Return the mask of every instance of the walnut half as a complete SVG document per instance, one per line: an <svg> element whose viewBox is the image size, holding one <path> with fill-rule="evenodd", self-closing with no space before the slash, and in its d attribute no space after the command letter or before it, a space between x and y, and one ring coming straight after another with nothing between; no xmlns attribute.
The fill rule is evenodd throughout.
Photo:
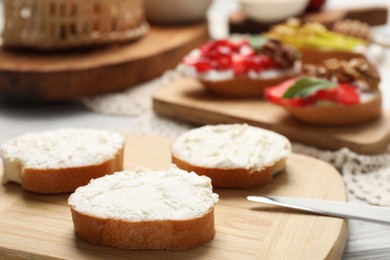
<svg viewBox="0 0 390 260"><path fill-rule="evenodd" d="M280 41L276 39L269 39L262 47L260 51L265 55L268 56L273 57L273 59L277 65L281 68L290 68L294 66L295 62L298 58L298 52L293 47L286 45L282 45Z"/></svg>
<svg viewBox="0 0 390 260"><path fill-rule="evenodd" d="M359 82L364 84L368 88L377 90L379 85L380 79L379 73L374 65L370 63L365 59L361 58L355 58L348 61L340 60L334 58L326 60L321 64L305 64L302 69L302 74L309 76L331 79L341 83Z"/></svg>

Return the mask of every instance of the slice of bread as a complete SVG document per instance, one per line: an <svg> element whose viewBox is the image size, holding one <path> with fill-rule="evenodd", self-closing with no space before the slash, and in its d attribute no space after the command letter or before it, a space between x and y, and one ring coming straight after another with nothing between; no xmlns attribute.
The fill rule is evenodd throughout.
<svg viewBox="0 0 390 260"><path fill-rule="evenodd" d="M1 147L4 168L2 181L3 183L12 182L20 183L23 189L39 193L57 193L72 192L78 187L86 184L93 178L97 178L123 169L124 137L117 133L101 130L64 128L56 130L39 133L28 133L9 141Z"/></svg>
<svg viewBox="0 0 390 260"><path fill-rule="evenodd" d="M176 139L171 146L172 162L182 169L189 171L193 171L200 175L205 175L211 178L213 187L238 188L253 188L258 187L270 181L275 173L279 172L284 169L287 158L291 151L291 144L287 138L274 132L244 124L223 124L221 125L210 125L191 130L183 134Z"/></svg>
<svg viewBox="0 0 390 260"><path fill-rule="evenodd" d="M124 171L93 180L87 185L79 188L70 196L68 201L71 211L76 235L90 243L125 249L154 249L180 251L190 249L208 242L215 236L214 215L214 207L218 200L218 195L212 192L211 180L206 177L183 171L173 165L168 171L156 171L139 167L133 171Z"/></svg>
<svg viewBox="0 0 390 260"><path fill-rule="evenodd" d="M303 122L315 125L324 126L348 126L367 123L380 118L382 111L382 98L380 92L373 92L359 104L349 106L337 104L332 104L298 107L283 107L294 117Z"/></svg>
<svg viewBox="0 0 390 260"><path fill-rule="evenodd" d="M263 92L266 87L275 85L285 80L299 75L299 70L291 70L279 73L281 74L273 78L255 79L248 77L236 77L231 79L225 80L214 81L208 80L200 80L204 87L212 93L224 96L242 98L254 98L263 97Z"/></svg>

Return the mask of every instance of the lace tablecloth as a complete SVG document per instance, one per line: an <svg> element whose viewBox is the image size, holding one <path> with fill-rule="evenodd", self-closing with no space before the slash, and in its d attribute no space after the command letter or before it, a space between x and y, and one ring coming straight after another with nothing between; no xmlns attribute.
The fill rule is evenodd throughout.
<svg viewBox="0 0 390 260"><path fill-rule="evenodd" d="M358 198L365 200L370 204L390 207L390 149L383 154L370 156L364 155L360 155L346 148L335 151L327 151L296 143L293 143L293 152L312 156L328 162L338 169L342 174L347 189ZM142 85L131 88L123 92L110 94L91 98L83 99L83 104L90 109L104 114L136 116L137 125L133 131L137 133L175 137L184 132L197 126L160 117L152 112L152 93L158 87L164 84L168 84L179 77L177 73L170 71L160 78Z"/></svg>

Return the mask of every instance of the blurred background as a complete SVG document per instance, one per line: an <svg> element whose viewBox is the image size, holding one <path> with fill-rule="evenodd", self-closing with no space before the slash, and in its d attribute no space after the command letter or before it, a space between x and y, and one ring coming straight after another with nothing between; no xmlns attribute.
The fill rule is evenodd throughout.
<svg viewBox="0 0 390 260"><path fill-rule="evenodd" d="M233 13L241 8L238 0L214 0L209 10L207 15L210 22L210 31L212 36L218 38L225 37L228 33L228 20L229 14ZM385 6L390 7L390 1L386 0L361 0L357 1L353 0L345 0L341 1L337 0L327 0L324 5L325 8L333 9L348 8L372 7L373 6ZM387 25L380 26L374 29L390 33L390 23L385 24ZM388 13L388 17L390 17L390 13Z"/></svg>
<svg viewBox="0 0 390 260"><path fill-rule="evenodd" d="M228 32L228 18L230 14L240 9L239 0L212 0L212 3L210 7L207 12L207 17L210 23L210 32L211 36L215 38L219 38L227 36ZM361 0L357 1L353 0L345 0L341 1L337 0L328 0L324 3L325 8L333 9L358 7L385 6L390 7L390 1L386 0ZM390 24L388 24L375 29L385 31L390 31ZM3 3L4 2L0 1L0 7L1 15L3 16ZM2 28L4 23L4 18L0 19L0 28ZM390 12L387 16L390 17Z"/></svg>

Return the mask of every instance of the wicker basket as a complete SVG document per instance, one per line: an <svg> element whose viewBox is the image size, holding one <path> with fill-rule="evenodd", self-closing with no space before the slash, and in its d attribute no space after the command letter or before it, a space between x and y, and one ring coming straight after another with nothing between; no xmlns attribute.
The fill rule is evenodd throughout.
<svg viewBox="0 0 390 260"><path fill-rule="evenodd" d="M145 21L143 5L143 0L4 0L5 23L3 35L3 42L4 46L33 48L40 49L60 49L102 44L132 40L143 35L147 32L149 27Z"/></svg>

